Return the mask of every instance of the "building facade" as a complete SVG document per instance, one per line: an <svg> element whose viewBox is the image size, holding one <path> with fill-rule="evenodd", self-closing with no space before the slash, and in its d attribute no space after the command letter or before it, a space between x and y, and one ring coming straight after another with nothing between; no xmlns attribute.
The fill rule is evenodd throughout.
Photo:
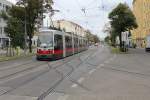
<svg viewBox="0 0 150 100"><path fill-rule="evenodd" d="M6 23L1 17L0 19L0 48L2 48L6 46L6 41L10 40L9 39L9 36L8 38L4 31L5 26L6 28ZM6 0L0 0L0 12L3 11L7 11L12 5L12 3L11 3Z"/></svg>
<svg viewBox="0 0 150 100"><path fill-rule="evenodd" d="M73 22L65 20L58 20L53 22L54 26L55 27L62 30L66 32L70 32L78 35L81 36L85 37L86 35L86 30L81 26Z"/></svg>
<svg viewBox="0 0 150 100"><path fill-rule="evenodd" d="M145 40L147 35L150 34L150 0L133 0L133 12L137 20L138 26L138 28L134 30L133 30L132 34L132 38L139 48L140 47L144 47Z"/></svg>

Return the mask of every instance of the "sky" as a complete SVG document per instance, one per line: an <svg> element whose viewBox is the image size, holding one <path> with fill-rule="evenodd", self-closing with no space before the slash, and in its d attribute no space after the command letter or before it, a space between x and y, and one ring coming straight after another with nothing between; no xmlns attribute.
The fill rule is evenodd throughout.
<svg viewBox="0 0 150 100"><path fill-rule="evenodd" d="M86 29L92 30L91 31L92 33L97 34L100 38L104 38L107 34L102 32L104 25L109 22L108 17L108 15L111 10L116 7L118 3L122 2L123 3L127 3L131 8L132 6L132 0L53 0L54 2L53 8L56 10L60 10L60 12L56 12L54 16L53 15L52 20L59 20L64 19L75 22L76 23L80 25ZM14 3L17 1L15 0L7 0Z"/></svg>

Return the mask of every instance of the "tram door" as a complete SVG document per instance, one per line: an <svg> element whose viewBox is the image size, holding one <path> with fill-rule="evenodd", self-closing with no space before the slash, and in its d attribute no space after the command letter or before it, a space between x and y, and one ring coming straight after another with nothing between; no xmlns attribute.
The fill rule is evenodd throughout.
<svg viewBox="0 0 150 100"><path fill-rule="evenodd" d="M66 49L66 56L69 56L73 54L72 41L72 37L68 36L65 37Z"/></svg>
<svg viewBox="0 0 150 100"><path fill-rule="evenodd" d="M77 53L78 53L78 38L76 37L74 37L74 52Z"/></svg>
<svg viewBox="0 0 150 100"><path fill-rule="evenodd" d="M63 39L62 35L56 34L54 36L54 58L57 59L63 58Z"/></svg>

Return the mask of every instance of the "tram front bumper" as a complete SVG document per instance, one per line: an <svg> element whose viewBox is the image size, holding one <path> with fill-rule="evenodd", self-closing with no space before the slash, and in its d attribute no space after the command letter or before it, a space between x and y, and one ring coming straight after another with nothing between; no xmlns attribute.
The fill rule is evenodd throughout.
<svg viewBox="0 0 150 100"><path fill-rule="evenodd" d="M53 55L51 54L36 54L37 59L48 59L53 58Z"/></svg>

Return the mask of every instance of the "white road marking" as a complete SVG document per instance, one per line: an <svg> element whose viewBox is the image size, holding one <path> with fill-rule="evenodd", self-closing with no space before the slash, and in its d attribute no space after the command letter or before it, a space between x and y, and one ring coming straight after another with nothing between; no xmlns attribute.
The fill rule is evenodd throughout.
<svg viewBox="0 0 150 100"><path fill-rule="evenodd" d="M95 72L97 70L95 69L91 69L93 70L89 71L89 74L91 74Z"/></svg>
<svg viewBox="0 0 150 100"><path fill-rule="evenodd" d="M76 82L81 83L86 79L83 77L82 77ZM74 88L78 86L79 85L74 83L71 87Z"/></svg>
<svg viewBox="0 0 150 100"><path fill-rule="evenodd" d="M78 83L82 83L85 79L86 78L81 77L78 81Z"/></svg>
<svg viewBox="0 0 150 100"><path fill-rule="evenodd" d="M78 86L77 84L74 84L70 87L74 88Z"/></svg>

